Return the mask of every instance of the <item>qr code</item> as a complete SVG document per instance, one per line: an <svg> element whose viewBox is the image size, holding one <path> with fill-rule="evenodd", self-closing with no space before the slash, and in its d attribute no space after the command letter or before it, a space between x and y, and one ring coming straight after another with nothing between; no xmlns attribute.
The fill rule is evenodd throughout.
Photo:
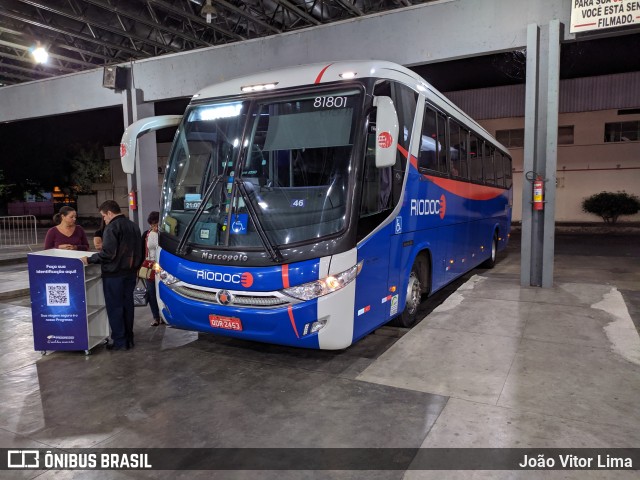
<svg viewBox="0 0 640 480"><path fill-rule="evenodd" d="M47 306L70 306L69 295L69 284L67 283L65 284L46 284L47 298Z"/></svg>

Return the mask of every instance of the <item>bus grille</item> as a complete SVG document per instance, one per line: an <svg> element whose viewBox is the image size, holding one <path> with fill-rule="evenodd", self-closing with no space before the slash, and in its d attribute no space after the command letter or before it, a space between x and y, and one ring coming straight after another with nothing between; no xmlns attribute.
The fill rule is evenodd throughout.
<svg viewBox="0 0 640 480"><path fill-rule="evenodd" d="M233 302L228 306L245 307L257 307L270 308L286 306L292 303L286 299L274 295L262 296L239 294L233 293ZM184 297L196 300L203 301L218 305L220 304L217 298L217 292L213 291L206 291L184 286L178 286L171 289L175 292Z"/></svg>

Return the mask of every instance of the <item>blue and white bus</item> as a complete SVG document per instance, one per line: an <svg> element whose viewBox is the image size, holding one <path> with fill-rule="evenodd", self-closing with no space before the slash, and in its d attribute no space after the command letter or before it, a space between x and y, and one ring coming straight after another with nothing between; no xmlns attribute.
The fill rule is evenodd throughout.
<svg viewBox="0 0 640 480"><path fill-rule="evenodd" d="M184 115L143 118L126 129L121 147L123 170L133 174L136 138L149 130L178 125L162 186L157 290L161 315L167 323L178 328L290 346L321 349L343 349L387 322L407 327L414 325L420 301L480 264L492 268L498 252L506 247L510 229L512 202L512 170L510 153L480 126L420 77L402 66L382 61L358 61L293 67L235 79L204 88L193 97Z"/></svg>

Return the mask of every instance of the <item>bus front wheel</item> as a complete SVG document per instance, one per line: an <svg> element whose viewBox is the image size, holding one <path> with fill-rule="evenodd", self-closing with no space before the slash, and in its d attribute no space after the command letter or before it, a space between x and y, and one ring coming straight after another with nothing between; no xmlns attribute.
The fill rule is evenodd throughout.
<svg viewBox="0 0 640 480"><path fill-rule="evenodd" d="M417 260L413 266L408 281L407 286L406 301L404 310L401 315L393 319L389 325L408 328L413 326L417 319L417 314L421 301L423 289L423 286L420 279L420 268L421 266Z"/></svg>

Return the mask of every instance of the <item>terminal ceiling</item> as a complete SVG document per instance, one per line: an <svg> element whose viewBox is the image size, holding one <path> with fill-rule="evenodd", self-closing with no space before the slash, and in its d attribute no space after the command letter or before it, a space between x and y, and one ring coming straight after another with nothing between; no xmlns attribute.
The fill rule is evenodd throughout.
<svg viewBox="0 0 640 480"><path fill-rule="evenodd" d="M133 0L3 0L0 4L0 86L10 85L48 78L120 63L268 36L429 2L434 0ZM31 52L37 46L46 47L50 53L48 63L41 65L35 65ZM207 21L207 11L211 18Z"/></svg>

